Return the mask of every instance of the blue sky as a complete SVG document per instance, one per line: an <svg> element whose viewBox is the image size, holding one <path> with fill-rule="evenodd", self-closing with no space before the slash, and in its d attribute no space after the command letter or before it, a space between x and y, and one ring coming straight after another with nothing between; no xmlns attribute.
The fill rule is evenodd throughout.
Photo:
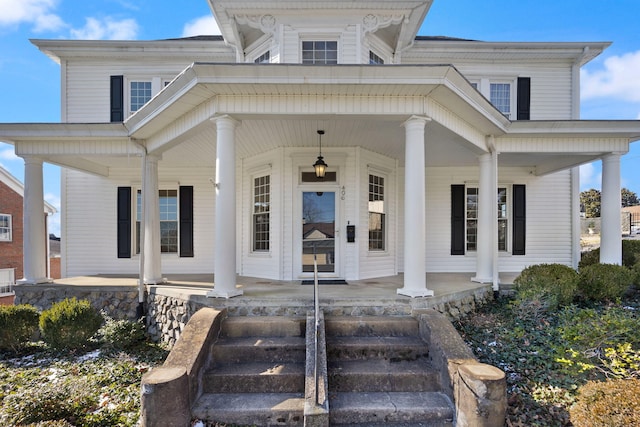
<svg viewBox="0 0 640 427"><path fill-rule="evenodd" d="M182 2L154 0L0 0L0 122L58 122L60 118L60 68L29 42L29 38L62 39L161 39L202 34L219 34L206 0L189 0ZM609 41L614 44L582 70L582 119L640 119L640 38L639 34L640 0L540 0L534 1L492 0L435 0L431 10L420 31L419 35L439 35L488 41ZM622 161L622 185L640 195L640 142L636 142ZM59 168L45 164L45 199L60 208ZM14 156L12 146L0 142L0 164L22 181L24 173L23 160ZM600 188L600 162L581 167L581 189ZM51 231L59 235L59 214L51 220Z"/></svg>

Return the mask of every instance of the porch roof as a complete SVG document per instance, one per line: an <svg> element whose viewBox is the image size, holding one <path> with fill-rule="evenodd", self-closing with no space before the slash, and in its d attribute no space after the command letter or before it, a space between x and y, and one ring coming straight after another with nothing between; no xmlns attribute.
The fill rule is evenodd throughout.
<svg viewBox="0 0 640 427"><path fill-rule="evenodd" d="M476 165L478 155L489 151L488 137L493 137L501 166L527 166L536 174L543 174L586 163L610 152L626 152L630 142L640 139L640 121L509 121L451 65L392 65L382 66L360 65L313 66L297 64L242 64L194 63L179 75L157 95L123 123L0 124L0 139L16 144L16 154L39 156L48 162L97 174L108 176L111 168L131 166L130 157L142 155L143 150L163 155L163 164L168 167L211 167L215 158L215 125L209 120L219 114L228 114L244 122L237 134L237 156L242 158L280 147L313 148L317 145L316 130L323 127L326 131L323 147L363 147L401 161L404 156L404 133L401 124L412 115L425 115L433 118L427 127L427 166L459 166Z"/></svg>

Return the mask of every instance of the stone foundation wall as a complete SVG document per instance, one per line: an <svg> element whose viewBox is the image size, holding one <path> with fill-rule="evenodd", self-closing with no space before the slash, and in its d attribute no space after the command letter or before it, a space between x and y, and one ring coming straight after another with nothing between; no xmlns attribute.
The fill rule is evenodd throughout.
<svg viewBox="0 0 640 427"><path fill-rule="evenodd" d="M19 285L14 287L15 295L15 304L29 304L41 311L48 309L55 303L65 299L75 297L79 300L89 300L96 309L103 311L109 316L115 319L124 319L135 320L138 303L138 294L137 290L127 289L112 289L84 288L72 286L65 286Z"/></svg>
<svg viewBox="0 0 640 427"><path fill-rule="evenodd" d="M414 309L432 308L441 313L451 320L457 320L474 311L479 307L493 300L493 292L490 285L460 298L419 298L410 300L408 304L387 304L383 307L348 305L338 307L334 305L324 308L325 315L410 315ZM217 300L193 298L185 298L173 296L154 294L149 294L147 298L147 331L155 341L167 343L171 346L176 342L190 317L201 308L214 305L220 310L224 304L213 304ZM247 309L243 310L233 306L228 307L228 316L241 315L287 315L298 316L305 315L311 307L302 307L294 305L288 307L280 304L262 305L254 310ZM225 300L226 304L231 300Z"/></svg>
<svg viewBox="0 0 640 427"><path fill-rule="evenodd" d="M185 299L155 294L148 294L146 300L147 315L146 318L147 332L154 341L165 343L172 347L179 338L187 322L197 311L206 305L194 302L189 299Z"/></svg>
<svg viewBox="0 0 640 427"><path fill-rule="evenodd" d="M180 336L188 320L202 307L212 307L218 309L226 308L229 316L250 315L278 315L305 316L311 306L301 306L299 302L288 304L283 301L272 300L259 302L241 301L213 299L202 296L152 288L145 298L146 322L148 332L152 340L173 346ZM138 292L136 287L89 287L50 285L20 285L15 287L15 304L30 304L42 311L51 307L53 303L72 297L89 300L96 309L101 310L114 319L136 320L138 303ZM359 304L348 301L333 302L324 309L326 315L409 315L415 310L432 308L453 320L457 320L493 299L493 290L488 286L473 291L463 296L457 295L429 298L416 298L398 302L387 302L378 303L372 300Z"/></svg>

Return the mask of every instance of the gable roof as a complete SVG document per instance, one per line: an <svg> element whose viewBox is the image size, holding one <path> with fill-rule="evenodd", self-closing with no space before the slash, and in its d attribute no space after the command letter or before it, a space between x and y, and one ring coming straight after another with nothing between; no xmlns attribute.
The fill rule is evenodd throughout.
<svg viewBox="0 0 640 427"><path fill-rule="evenodd" d="M24 197L24 184L15 177L4 168L0 165L0 181L6 185L22 197ZM46 213L53 214L57 212L56 208L48 202L44 201L45 209L44 209Z"/></svg>

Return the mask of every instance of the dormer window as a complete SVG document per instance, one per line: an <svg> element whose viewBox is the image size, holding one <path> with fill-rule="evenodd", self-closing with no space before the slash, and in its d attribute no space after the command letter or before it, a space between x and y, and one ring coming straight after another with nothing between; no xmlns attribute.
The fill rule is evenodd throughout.
<svg viewBox="0 0 640 427"><path fill-rule="evenodd" d="M338 52L338 45L337 41L302 41L302 64L325 64L330 65L337 64Z"/></svg>

